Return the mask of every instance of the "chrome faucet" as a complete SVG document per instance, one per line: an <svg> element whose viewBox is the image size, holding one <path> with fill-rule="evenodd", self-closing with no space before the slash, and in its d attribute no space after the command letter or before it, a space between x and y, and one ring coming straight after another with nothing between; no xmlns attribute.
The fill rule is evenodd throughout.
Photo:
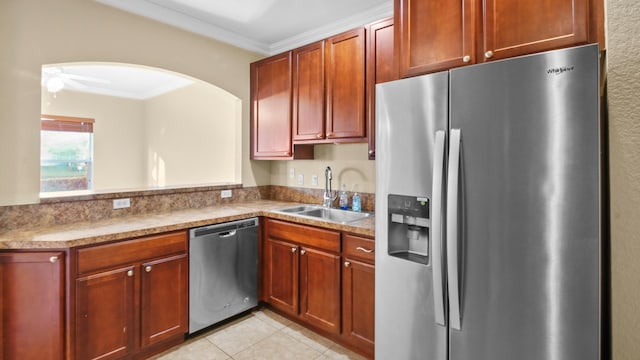
<svg viewBox="0 0 640 360"><path fill-rule="evenodd" d="M323 207L331 208L333 203L337 197L337 195L332 189L331 183L332 179L332 171L328 165L325 171L325 190L323 196Z"/></svg>

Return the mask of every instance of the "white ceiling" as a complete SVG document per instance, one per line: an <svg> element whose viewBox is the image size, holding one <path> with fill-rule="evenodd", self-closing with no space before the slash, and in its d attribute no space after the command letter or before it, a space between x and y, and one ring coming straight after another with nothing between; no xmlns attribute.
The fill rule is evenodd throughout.
<svg viewBox="0 0 640 360"><path fill-rule="evenodd" d="M268 55L279 53L392 15L393 11L393 0L387 0L94 0L101 3L143 16L246 49Z"/></svg>

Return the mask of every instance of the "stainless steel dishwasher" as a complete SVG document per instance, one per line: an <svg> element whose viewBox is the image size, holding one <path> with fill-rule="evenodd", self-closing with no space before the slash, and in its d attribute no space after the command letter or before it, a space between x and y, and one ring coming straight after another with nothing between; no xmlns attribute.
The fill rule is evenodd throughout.
<svg viewBox="0 0 640 360"><path fill-rule="evenodd" d="M189 260L189 329L190 334L249 309L258 305L258 218L236 221L190 229Z"/></svg>

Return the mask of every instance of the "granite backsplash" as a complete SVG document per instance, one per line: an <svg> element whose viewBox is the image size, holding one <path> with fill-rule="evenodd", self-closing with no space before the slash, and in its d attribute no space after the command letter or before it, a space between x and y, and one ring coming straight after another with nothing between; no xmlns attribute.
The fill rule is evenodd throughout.
<svg viewBox="0 0 640 360"><path fill-rule="evenodd" d="M317 204L322 204L323 190L270 185L244 188L239 185L230 186L210 186L153 191L128 192L104 194L71 198L57 198L43 199L40 204L5 206L0 206L0 232L26 228L33 228L84 221L94 221L119 217L205 207L239 202L259 200L270 200ZM375 211L375 195L370 193L361 193L362 211ZM122 209L113 209L113 200L117 198L131 198L131 207ZM232 189L232 197L221 199L221 190ZM353 193L349 193L350 201Z"/></svg>

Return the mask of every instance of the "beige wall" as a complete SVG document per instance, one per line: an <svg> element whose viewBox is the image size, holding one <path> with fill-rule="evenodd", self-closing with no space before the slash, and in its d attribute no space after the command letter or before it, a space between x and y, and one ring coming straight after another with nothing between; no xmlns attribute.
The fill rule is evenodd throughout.
<svg viewBox="0 0 640 360"><path fill-rule="evenodd" d="M40 67L44 64L67 62L90 61L121 62L146 65L183 73L221 87L242 100L242 118L243 144L242 181L247 186L269 183L270 162L249 162L249 64L262 56L105 6L90 0L3 0L0 4L0 42L3 48L0 54L0 129L0 205L37 203L39 187L39 145L40 81Z"/></svg>
<svg viewBox="0 0 640 360"><path fill-rule="evenodd" d="M142 187L146 184L144 148L145 126L143 119L143 101L69 91L64 91L54 94L49 94L43 87L41 108L43 114L92 118L95 120L94 127L94 146L93 189L115 189L138 188Z"/></svg>
<svg viewBox="0 0 640 360"><path fill-rule="evenodd" d="M611 228L612 316L613 358L617 360L640 360L640 165L640 2L636 0L607 0L607 39L608 87L610 155Z"/></svg>
<svg viewBox="0 0 640 360"><path fill-rule="evenodd" d="M315 155L314 160L274 161L271 167L271 184L276 185L324 189L325 183L325 170L327 166L331 167L333 175L332 185L334 190L340 190L341 184L345 183L347 191L353 191L375 193L375 161L368 161L368 144L328 144L326 145L315 145ZM318 175L318 186L312 186L312 175ZM298 185L298 174L303 174L304 180L303 185ZM288 177L292 168L295 173L294 178Z"/></svg>
<svg viewBox="0 0 640 360"><path fill-rule="evenodd" d="M147 184L151 186L169 186L211 183L238 183L242 181L238 165L242 156L240 144L242 143L241 130L241 100L225 91L203 82L198 81L191 85L145 101L145 118L146 138L145 151L147 162Z"/></svg>

